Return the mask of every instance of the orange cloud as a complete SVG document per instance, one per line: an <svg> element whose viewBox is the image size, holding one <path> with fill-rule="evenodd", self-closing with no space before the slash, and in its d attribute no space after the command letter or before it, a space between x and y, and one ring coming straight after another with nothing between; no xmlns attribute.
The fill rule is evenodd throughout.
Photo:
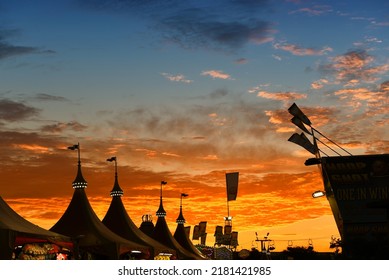
<svg viewBox="0 0 389 280"><path fill-rule="evenodd" d="M274 49L279 49L292 53L293 55L300 56L319 56L327 54L329 52L333 51L333 49L329 47L323 47L322 49L306 48L301 47L293 44L283 44L278 43L274 44Z"/></svg>
<svg viewBox="0 0 389 280"><path fill-rule="evenodd" d="M376 59L363 50L358 51L351 51L342 55L337 56L332 58L330 63L326 65L321 66L321 70L335 75L336 80L339 82L343 82L347 84L355 84L356 81L372 83L378 80L378 75L381 75L389 71L389 64L378 65L374 65Z"/></svg>
<svg viewBox="0 0 389 280"><path fill-rule="evenodd" d="M228 74L227 74L222 71L218 70L207 70L202 72L201 75L205 76L209 76L213 78L214 79L219 79L228 80L232 80L232 77Z"/></svg>
<svg viewBox="0 0 389 280"><path fill-rule="evenodd" d="M295 92L271 92L262 91L258 92L257 96L260 97L267 99L282 101L288 101L293 100L304 99L308 96L305 94L303 94Z"/></svg>
<svg viewBox="0 0 389 280"><path fill-rule="evenodd" d="M385 89L385 85L381 86L381 90L375 91L365 88L343 89L334 92L335 95L340 96L340 98L349 100L348 102L349 106L356 109L361 108L365 104L368 108L366 113L370 116L383 115L387 114L388 110L386 105L389 104L389 94Z"/></svg>
<svg viewBox="0 0 389 280"><path fill-rule="evenodd" d="M24 150L29 151L35 153L52 153L53 151L53 149L46 147L35 144L31 145L27 144L14 144L15 147Z"/></svg>
<svg viewBox="0 0 389 280"><path fill-rule="evenodd" d="M329 83L330 82L326 79L322 79L315 81L311 84L311 88L317 90L323 88L323 86Z"/></svg>

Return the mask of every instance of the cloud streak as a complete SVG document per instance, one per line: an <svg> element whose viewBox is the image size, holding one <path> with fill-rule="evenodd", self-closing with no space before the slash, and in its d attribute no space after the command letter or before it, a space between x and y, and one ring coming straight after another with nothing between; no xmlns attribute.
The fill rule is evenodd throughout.
<svg viewBox="0 0 389 280"><path fill-rule="evenodd" d="M36 116L42 111L38 109L27 105L21 102L18 102L7 99L1 99L0 102L0 120L2 120L12 122L20 121L29 119Z"/></svg>
<svg viewBox="0 0 389 280"><path fill-rule="evenodd" d="M320 49L308 48L304 48L294 44L286 44L276 43L273 48L283 50L292 53L293 55L300 56L320 56L325 55L329 52L331 52L334 50L330 47L324 47Z"/></svg>
<svg viewBox="0 0 389 280"><path fill-rule="evenodd" d="M87 126L83 125L80 123L76 121L73 121L65 123L63 122L59 122L55 124L50 125L46 125L41 128L42 132L51 133L61 133L67 130L78 132L79 132L83 131L87 129Z"/></svg>
<svg viewBox="0 0 389 280"><path fill-rule="evenodd" d="M45 53L54 53L54 51L50 50L43 50L39 48L35 47L27 46L21 46L15 45L9 42L8 41L9 38L14 36L18 34L20 32L19 31L15 29L9 30L11 29L4 29L0 28L0 60L2 60L10 57L26 55L30 54Z"/></svg>
<svg viewBox="0 0 389 280"><path fill-rule="evenodd" d="M308 98L307 97L307 95L305 94L294 92L275 92L259 91L257 95L259 97L261 97L267 99L280 101L289 102L293 100L304 99Z"/></svg>
<svg viewBox="0 0 389 280"><path fill-rule="evenodd" d="M214 79L230 80L234 80L233 79L229 74L222 72L224 71L218 70L205 70L201 72L202 77L203 76L209 76L213 78Z"/></svg>
<svg viewBox="0 0 389 280"><path fill-rule="evenodd" d="M327 5L314 5L311 7L303 7L292 11L288 13L292 14L299 13L306 14L312 16L318 16L329 13L333 11L331 7Z"/></svg>
<svg viewBox="0 0 389 280"><path fill-rule="evenodd" d="M165 77L168 80L174 82L188 83L188 84L193 82L193 80L191 80L187 79L184 75L180 74L175 75L164 72L160 74Z"/></svg>

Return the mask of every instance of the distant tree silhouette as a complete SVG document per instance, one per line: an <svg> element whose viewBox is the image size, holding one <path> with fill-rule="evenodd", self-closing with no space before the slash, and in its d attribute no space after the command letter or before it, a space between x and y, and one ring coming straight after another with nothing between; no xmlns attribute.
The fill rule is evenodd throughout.
<svg viewBox="0 0 389 280"><path fill-rule="evenodd" d="M286 258L290 259L301 260L305 260L318 259L318 255L316 251L314 251L312 246L305 247L301 246L298 246L294 247L287 247L287 250L285 250L282 252Z"/></svg>
<svg viewBox="0 0 389 280"><path fill-rule="evenodd" d="M262 253L257 250L256 248L252 248L248 257L246 258L249 260L257 260L262 259Z"/></svg>

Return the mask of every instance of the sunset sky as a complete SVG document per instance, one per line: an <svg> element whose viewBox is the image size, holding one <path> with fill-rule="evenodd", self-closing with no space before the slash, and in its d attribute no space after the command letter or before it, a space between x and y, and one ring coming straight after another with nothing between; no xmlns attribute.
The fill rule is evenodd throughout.
<svg viewBox="0 0 389 280"><path fill-rule="evenodd" d="M189 194L184 200L183 207L187 224L193 226L201 221L208 221L208 244L213 245L215 225L224 225L223 217L227 215L225 172L240 172L237 201L230 201L230 213L233 217L233 230L239 232L239 249L255 246L255 231L262 237L269 232L278 252L288 245L307 246L310 239L316 251L328 251L331 236L339 236L328 202L325 198L313 199L311 193L323 187L317 166L305 167L304 162L311 154L287 140L295 132L301 133L290 121L289 107L295 102L312 121L314 127L353 154L389 153L389 2L382 0L363 1L251 0L182 1L126 0L15 0L0 2L0 195L17 212L30 221L47 229L54 225L66 209L73 193L72 184L76 174L77 153L66 148L80 142L83 175L88 182L87 194L96 213L102 220L109 206L114 178L114 166L107 158L117 156L119 183L124 191L123 202L135 224L140 225L143 213L155 215L159 202L159 189L161 180L169 182L164 188L164 205L171 230L175 230L181 192ZM324 146L323 151L330 155L335 155Z"/></svg>

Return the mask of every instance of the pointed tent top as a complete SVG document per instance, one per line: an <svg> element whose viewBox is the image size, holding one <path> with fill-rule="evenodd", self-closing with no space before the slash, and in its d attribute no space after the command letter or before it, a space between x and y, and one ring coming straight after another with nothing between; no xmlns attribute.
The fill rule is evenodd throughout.
<svg viewBox="0 0 389 280"><path fill-rule="evenodd" d="M123 192L124 193L120 186L119 186L117 173L115 173L115 180L113 188L110 193L110 194L112 197L119 196L123 196Z"/></svg>
<svg viewBox="0 0 389 280"><path fill-rule="evenodd" d="M118 182L117 162L117 158L116 157L112 157L106 160L111 162L114 161L115 161L115 179L113 188L110 193L111 197L119 196L119 197L123 196L123 192L124 193L120 186Z"/></svg>
<svg viewBox="0 0 389 280"><path fill-rule="evenodd" d="M161 181L160 192L160 204L158 209L156 213L157 217L164 217L166 216L166 212L163 207L162 192L162 186L167 184L167 182L165 181Z"/></svg>
<svg viewBox="0 0 389 280"><path fill-rule="evenodd" d="M180 204L180 212L178 218L176 219L176 223L179 224L185 224L186 221L183 215L182 208L182 201L183 197L187 197L189 195L185 193L181 193Z"/></svg>
<svg viewBox="0 0 389 280"><path fill-rule="evenodd" d="M180 206L180 212L178 218L176 219L176 223L179 224L185 224L186 221L183 215L182 208L182 206Z"/></svg>
<svg viewBox="0 0 389 280"><path fill-rule="evenodd" d="M86 188L87 186L87 182L84 178L82 174L81 168L80 149L80 145L79 143L72 146L68 147L68 149L73 150L77 150L78 152L78 168L76 177L72 184L73 188L75 189L82 188Z"/></svg>

